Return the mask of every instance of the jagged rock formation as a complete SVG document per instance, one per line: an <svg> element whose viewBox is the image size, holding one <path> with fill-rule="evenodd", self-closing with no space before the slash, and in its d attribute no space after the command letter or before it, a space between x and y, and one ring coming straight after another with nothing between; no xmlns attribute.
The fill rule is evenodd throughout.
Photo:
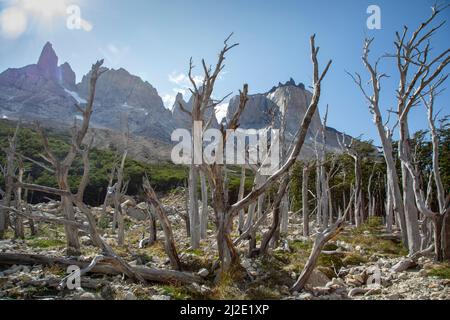
<svg viewBox="0 0 450 320"><path fill-rule="evenodd" d="M54 52L51 43L46 43L37 63L18 69L9 69L0 74L0 99L1 113L3 118L9 117L13 118L32 119L43 119L66 120L73 117L75 110L73 106L76 101L66 91L61 80L61 75L64 74L65 81L70 83L73 76L70 73L71 69L68 64L58 68L58 58Z"/></svg>
<svg viewBox="0 0 450 320"><path fill-rule="evenodd" d="M156 89L149 84L138 77L121 68L117 70L112 69L105 72L100 78L97 84L95 107L93 117L93 121L94 125L115 129L122 129L127 118L130 131L135 134L158 139L169 142L171 133L176 127L175 123L172 118L170 111L165 108L163 102ZM79 95L85 99L87 99L90 75L88 73L77 86Z"/></svg>

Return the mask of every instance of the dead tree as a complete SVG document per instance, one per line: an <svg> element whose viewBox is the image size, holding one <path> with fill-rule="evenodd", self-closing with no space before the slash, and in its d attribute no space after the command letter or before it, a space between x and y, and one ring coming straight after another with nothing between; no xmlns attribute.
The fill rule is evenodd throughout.
<svg viewBox="0 0 450 320"><path fill-rule="evenodd" d="M209 214L208 207L208 188L205 173L201 171L200 172L201 192L202 210L200 218L200 235L201 239L207 239L208 219Z"/></svg>
<svg viewBox="0 0 450 320"><path fill-rule="evenodd" d="M200 245L201 232L200 227L200 218L198 202L198 189L199 169L192 165L189 172L189 206L190 226L191 244L191 248L198 249Z"/></svg>
<svg viewBox="0 0 450 320"><path fill-rule="evenodd" d="M417 207L422 214L433 222L434 228L434 242L436 258L439 261L450 260L450 193L446 196L442 182L439 164L439 138L435 124L434 105L436 90L439 84L430 87L429 92L430 98L428 102L422 95L421 97L424 104L428 110L428 121L430 129L432 148L432 171L437 192L438 208L438 213L431 210L430 202L425 198L424 193L421 189L420 174L417 169L412 163L411 159L404 155L402 155L401 161L409 171L413 180L413 188Z"/></svg>
<svg viewBox="0 0 450 320"><path fill-rule="evenodd" d="M317 217L317 223L319 228L327 228L329 221L329 215L331 215L329 204L330 189L327 184L326 173L326 133L325 129L327 124L328 114L328 106L327 104L326 112L324 117L323 124L320 130L317 134L315 141L315 149L317 165L316 170L316 183ZM320 148L317 143L319 132L321 136L321 143Z"/></svg>
<svg viewBox="0 0 450 320"><path fill-rule="evenodd" d="M376 164L374 163L371 173L369 177L367 189L368 193L368 213L369 217L373 217L375 214L375 198L372 192L372 187L375 171Z"/></svg>
<svg viewBox="0 0 450 320"><path fill-rule="evenodd" d="M276 198L274 200L272 213L273 213L272 225L264 236L261 242L261 245L257 253L260 255L265 255L268 250L270 242L274 237L278 229L282 215L281 211L282 209L282 205L283 199L286 193L289 183L289 175L286 174L283 178L278 190Z"/></svg>
<svg viewBox="0 0 450 320"><path fill-rule="evenodd" d="M57 265L66 266L75 265L87 270L91 264L92 268L88 272L94 274L115 275L119 275L123 273L122 269L117 264L115 260L108 257L97 258L98 263L94 264L88 261L81 261L77 259L72 259L57 257L52 257L40 255L13 253L0 253L0 263L3 265L12 265L16 264L27 265L47 265L52 266ZM159 283L185 285L190 285L194 283L201 284L203 283L203 279L195 274L170 270L166 270L144 267L132 267L131 271L139 277L145 283L146 281Z"/></svg>
<svg viewBox="0 0 450 320"><path fill-rule="evenodd" d="M201 236L201 224L198 203L198 186L200 165L199 160L195 158L195 154L202 154L202 145L198 145L195 141L202 141L200 135L203 133L196 130L196 124L201 123L203 128L208 128L214 116L214 111L210 119L206 122L205 113L208 109L213 109L218 105L223 102L225 98L219 101L212 100L212 93L216 80L223 68L223 62L225 58L225 54L236 45L230 47L226 46L219 56L219 60L214 70L206 65L203 59L202 64L204 75L201 88L198 86L192 74L194 67L192 57L190 60L188 76L193 88L191 91L193 99L192 109L190 111L185 109L182 103L179 104L181 110L188 115L192 122L191 132L193 138L191 146L191 150L193 150L189 172L189 205L190 225L191 247L195 249L199 248ZM206 178L202 181L206 183ZM202 186L204 189L206 186Z"/></svg>
<svg viewBox="0 0 450 320"><path fill-rule="evenodd" d="M109 175L108 185L106 191L106 193L102 209L102 212L103 216L106 216L106 208L110 199L110 197L114 195L115 186L113 186L114 179L115 177L118 164L116 159L114 162Z"/></svg>
<svg viewBox="0 0 450 320"><path fill-rule="evenodd" d="M309 164L307 163L303 165L302 178L302 204L303 226L303 236L306 237L310 237L309 218L309 202L308 198L309 192L308 188L309 178L311 168Z"/></svg>
<svg viewBox="0 0 450 320"><path fill-rule="evenodd" d="M125 192L126 186L124 189L124 169L126 160L128 153L128 134L126 134L126 143L122 158L121 163L117 171L117 181L115 186L114 195L114 217L115 217L114 221L117 221L118 229L118 242L119 246L123 246L125 241L124 236L125 238L124 231L124 216L126 212L123 211L127 210L121 206L121 199Z"/></svg>
<svg viewBox="0 0 450 320"><path fill-rule="evenodd" d="M79 185L77 194L78 200L83 201L84 199L84 195L86 188L87 187L89 183L90 165L89 157L92 146L94 142L94 135L93 135L88 143L84 147L79 149L78 151L82 158L83 166L83 174Z"/></svg>
<svg viewBox="0 0 450 320"><path fill-rule="evenodd" d="M23 218L21 215L15 215L14 223L15 227L14 230L16 239L17 238L19 238L24 239L25 237ZM18 211L23 211L23 202L22 191L23 191L21 187L19 187L14 189L15 197L15 206ZM23 178L25 171L23 160L19 158L21 157L17 157L18 168L17 169L18 173L17 174L17 178L19 182L23 182Z"/></svg>
<svg viewBox="0 0 450 320"><path fill-rule="evenodd" d="M387 177L389 188L392 196L394 211L398 219L399 226L402 233L402 237L404 245L408 245L408 239L403 201L393 152L392 137L392 131L387 126L389 121L384 124L380 106L381 79L387 75L383 74L379 74L378 69L379 60L373 65L369 60L370 46L373 40L371 39L365 41L362 59L365 66L369 73L372 91L370 95L364 87L361 76L357 73L354 75L350 75L363 94L368 103L370 112L373 114L373 120L378 132L382 145L384 158L385 158L387 169Z"/></svg>
<svg viewBox="0 0 450 320"><path fill-rule="evenodd" d="M362 192L362 156L358 149L358 145L353 138L350 143L346 143L345 138L345 134L344 134L341 142L338 138L339 143L343 149L348 155L352 157L354 161L355 175L355 196L354 215L354 219L356 227L360 227L364 220L363 205L362 201L363 197Z"/></svg>
<svg viewBox="0 0 450 320"><path fill-rule="evenodd" d="M239 188L238 201L242 200L244 197L245 192L246 172L246 165L243 165L241 169L240 187ZM239 220L238 226L239 232L241 235L244 231L245 225L245 210L241 210L239 213Z"/></svg>
<svg viewBox="0 0 450 320"><path fill-rule="evenodd" d="M13 135L9 140L9 144L8 148L4 150L6 154L6 164L3 172L5 179L5 191L3 195L2 204L3 208L0 208L0 239L3 239L4 235L7 230L10 223L9 215L9 211L8 209L11 205L12 198L14 189L13 186L13 182L15 170L15 164L16 148L17 138L20 126L20 124L18 124L15 131Z"/></svg>
<svg viewBox="0 0 450 320"><path fill-rule="evenodd" d="M224 165L216 163L212 164L205 164L201 166L207 175L212 193L212 204L216 218L217 234L217 244L219 253L220 267L221 274L231 270L239 264L239 257L230 235L233 228L233 222L235 217L237 217L240 211L258 200L268 189L272 185L285 175L296 161L304 144L313 115L317 112L321 91L321 84L331 65L331 60L327 65L323 72L320 74L317 57L319 50L315 45L315 35L310 38L312 62L314 67L313 78L313 84L314 94L305 116L299 125L299 132L290 154L283 165L277 171L267 178L263 184L252 191L243 199L231 205L227 196L227 187L224 180ZM210 72L204 62L205 77L203 89L202 93L196 89L196 85L193 79L194 93L198 99L206 102L205 97L209 97L212 92L214 87L214 83L223 67L223 63L226 53L238 44L228 46L228 39L226 39L224 48L219 55L219 59L214 72ZM248 98L248 86L246 84L240 94L240 101L239 106L228 124L228 130L235 131L239 125L239 119L246 105ZM225 128L222 128L223 143L221 145L222 149L226 144L226 140L230 137L226 134Z"/></svg>
<svg viewBox="0 0 450 320"><path fill-rule="evenodd" d="M132 279L145 283L144 278L138 273L134 272L130 265L114 252L112 248L104 241L98 232L96 224L96 220L90 209L87 206L68 190L62 190L44 186L22 183L15 181L13 185L15 187L21 187L25 189L32 190L67 198L72 204L77 206L80 211L86 216L89 227L89 233L94 245L98 246L106 256L110 259L117 269ZM81 227L77 222L72 219L65 219L66 221L64 224L65 227L70 227L77 230Z"/></svg>
<svg viewBox="0 0 450 320"><path fill-rule="evenodd" d="M70 148L63 160L58 159L54 152L50 148L49 142L42 128L38 124L37 130L41 137L45 152L43 158L53 166L58 184L60 190L70 192L70 188L68 180L68 175L74 161L80 149L89 127L91 117L94 105L95 92L98 79L104 71L100 71L103 61L99 61L93 65L90 74L90 83L88 100L85 108L75 104L78 111L82 114L83 118L81 128L77 130L76 122L73 130L73 134ZM65 230L67 241L67 255L80 255L80 245L76 227L65 226ZM64 195L60 198L64 217L69 220L74 220L75 216L72 202L70 197Z"/></svg>
<svg viewBox="0 0 450 320"><path fill-rule="evenodd" d="M339 219L333 225L317 235L315 239L313 247L310 255L307 261L299 278L296 282L290 290L299 292L303 290L313 271L316 265L320 255L325 245L333 238L339 234L342 230L346 220L351 208L351 205L354 194L352 194L352 198L349 202L349 204L345 211L344 215Z"/></svg>
<svg viewBox="0 0 450 320"><path fill-rule="evenodd" d="M441 76L441 74L450 62L450 48L432 57L431 41L432 37L445 23L445 21L427 31L428 26L433 23L438 14L447 8L449 5L441 6L437 5L432 8L432 14L430 18L419 26L413 33L408 41L406 38L408 33L408 28L404 27L403 33L396 33L397 38L395 42L396 52L393 56L396 61L400 79L399 87L397 91L397 113L399 121L399 132L400 136L399 145L399 157L403 159L411 159L411 153L410 136L408 124L408 116L410 109L420 102L420 96L426 93L427 86L441 84L446 80L447 76ZM405 214L407 225L410 255L420 250L420 236L418 220L418 211L413 202L409 201L414 195L412 178L405 165L402 161L402 169L404 202Z"/></svg>
<svg viewBox="0 0 450 320"><path fill-rule="evenodd" d="M276 233L276 237L272 240L278 240L280 233L285 235L288 231L289 221L289 205L290 201L289 196L289 183L285 190L279 189L280 192L283 192L283 197L282 197L279 210L281 216L279 229ZM282 164L284 162L287 156L288 150L287 140L286 136L287 128L287 121L289 106L286 100L284 100L283 103L280 130L281 160ZM286 178L289 179L289 177Z"/></svg>
<svg viewBox="0 0 450 320"><path fill-rule="evenodd" d="M386 183L386 202L385 206L386 216L386 229L387 233L392 233L393 229L394 220L393 203L393 198L392 191L388 183Z"/></svg>
<svg viewBox="0 0 450 320"><path fill-rule="evenodd" d="M159 201L154 191L149 182L148 178L144 177L143 184L144 191L146 195L148 201L154 208L162 227L164 233L165 239L165 249L170 261L171 265L174 270L181 270L182 268L180 260L178 255L172 230L167 214L161 203Z"/></svg>
<svg viewBox="0 0 450 320"><path fill-rule="evenodd" d="M399 157L407 161L411 160L411 147L409 141L408 115L410 110L420 102L420 96L426 94L426 88L431 85L438 85L443 83L447 77L441 75L444 70L450 62L450 49L438 53L432 58L431 53L431 38L444 25L445 21L435 26L431 26L439 14L449 6L447 5L437 5L432 8L432 15L414 31L408 39L408 27L404 27L403 32L397 32L395 41L396 53L387 56L394 58L398 69L400 81L397 93L397 111L400 137L399 146ZM369 102L373 111L383 144L384 151L388 169L388 178L394 194L394 207L396 211L402 212L405 219L402 230L404 236L406 231L408 247L411 255L420 250L420 236L418 224L417 209L415 205L409 201L414 195L412 176L409 171L406 163L402 161L403 204L401 202L401 195L392 155L392 145L387 142L385 130L381 130L382 126L381 114L379 108L380 80L385 74L379 75L377 70L378 64L372 65L368 60L368 56L373 39L366 40L364 51L363 60L371 76L373 91L373 96L369 97L362 86L360 76L353 77Z"/></svg>

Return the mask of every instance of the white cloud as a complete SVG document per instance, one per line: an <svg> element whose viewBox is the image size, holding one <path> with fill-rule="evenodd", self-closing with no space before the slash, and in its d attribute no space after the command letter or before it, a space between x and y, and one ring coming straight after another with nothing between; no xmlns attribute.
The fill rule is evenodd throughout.
<svg viewBox="0 0 450 320"><path fill-rule="evenodd" d="M174 71L167 76L170 82L176 85L172 90L172 94L167 94L163 96L163 100L166 108L171 109L176 99L176 94L181 93L185 99L190 95L190 88L192 88L192 84L188 76L188 75ZM197 86L201 86L203 81L203 76L197 75L192 77Z"/></svg>
<svg viewBox="0 0 450 320"><path fill-rule="evenodd" d="M26 14L22 9L15 7L11 7L4 10L0 13L0 27L2 35L7 38L14 39L19 37L25 32L27 28L28 20Z"/></svg>
<svg viewBox="0 0 450 320"><path fill-rule="evenodd" d="M184 88L188 88L192 86L192 84L188 76L188 75L182 73L172 72L169 76L169 81L175 84ZM198 86L202 84L203 80L203 77L199 75L196 75L192 77L194 81Z"/></svg>

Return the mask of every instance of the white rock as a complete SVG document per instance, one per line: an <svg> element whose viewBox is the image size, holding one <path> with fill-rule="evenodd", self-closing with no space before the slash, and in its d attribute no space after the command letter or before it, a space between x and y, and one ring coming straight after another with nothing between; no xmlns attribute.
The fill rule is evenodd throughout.
<svg viewBox="0 0 450 320"><path fill-rule="evenodd" d="M79 296L79 299L82 300L97 300L97 298L95 294L89 292L85 292Z"/></svg>
<svg viewBox="0 0 450 320"><path fill-rule="evenodd" d="M310 293L303 293L299 295L298 298L300 300L309 300L313 298L313 295Z"/></svg>
<svg viewBox="0 0 450 320"><path fill-rule="evenodd" d="M207 269L203 268L204 269L201 269L198 273L199 276L203 277L203 278L208 276L209 275L209 271Z"/></svg>

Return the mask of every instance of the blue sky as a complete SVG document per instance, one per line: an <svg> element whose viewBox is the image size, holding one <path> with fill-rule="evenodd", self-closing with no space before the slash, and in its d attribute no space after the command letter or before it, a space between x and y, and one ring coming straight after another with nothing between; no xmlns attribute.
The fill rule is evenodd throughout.
<svg viewBox="0 0 450 320"><path fill-rule="evenodd" d="M225 72L217 85L215 95L219 97L232 91L236 93L245 81L249 84L251 93L265 92L278 83L287 81L291 77L310 86L312 70L309 53L309 35L317 33L317 43L321 48L319 60L324 67L328 59L333 59L333 66L324 83L321 107L322 112L326 105L330 105L329 125L354 136L364 134L364 138L379 140L366 104L361 94L345 71L358 71L365 75L361 60L363 40L367 36L374 36L373 57L393 51L394 33L406 24L412 29L429 16L433 0L404 0L400 1L370 0L314 1L276 0L169 0L0 0L0 11L9 10L13 7L21 9L25 16L13 19L12 34L3 31L0 35L0 72L9 67L19 67L36 62L43 45L47 40L52 42L61 62L69 61L79 79L89 70L91 63L100 58L106 58L106 66L114 68L122 67L150 82L168 104L177 92L185 90L189 57L193 57L199 67L203 56L209 63L214 63L223 40L229 33L234 32L234 40L241 44L228 55ZM382 63L382 70L393 77L383 82L383 109L395 106L394 91L398 81L392 61L387 60ZM85 28L79 30L71 30L66 27L66 7L72 4L79 5ZM369 5L377 5L381 8L382 30L369 30L365 23L369 16L366 11ZM436 51L449 48L450 26L445 26L435 38L433 46ZM411 131L426 127L426 117L420 107L412 112L410 119ZM444 109L442 114L449 114L450 95L448 90L437 99L437 107ZM450 19L450 9L441 15L441 19ZM5 29L3 17L0 22Z"/></svg>

